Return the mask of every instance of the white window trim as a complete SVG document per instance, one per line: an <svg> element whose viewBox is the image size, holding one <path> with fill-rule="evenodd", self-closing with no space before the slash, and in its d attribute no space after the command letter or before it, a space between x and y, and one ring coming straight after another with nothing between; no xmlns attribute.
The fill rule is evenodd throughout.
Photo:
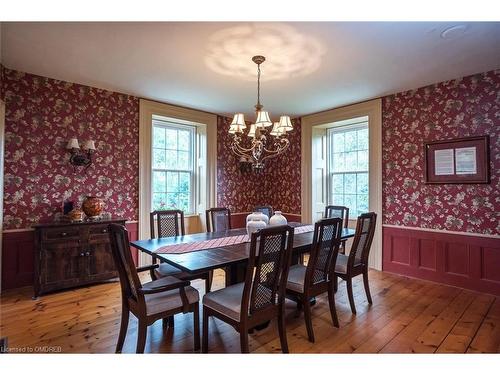
<svg viewBox="0 0 500 375"><path fill-rule="evenodd" d="M359 117L368 116L369 128L369 210L376 212L378 216L376 229L370 256L370 267L380 270L382 269L382 106L381 99L374 100L322 112L302 117L301 122L301 203L302 209L301 213L303 222L312 222L313 218L312 183L313 166L312 161L312 153L313 129L318 129L332 123Z"/></svg>
<svg viewBox="0 0 500 375"><path fill-rule="evenodd" d="M154 115L186 121L188 123L197 127L197 132L206 138L206 159L206 165L203 172L206 173L206 188L197 194L201 197L197 210L200 214L205 207L214 207L216 203L217 136L217 115L209 113L162 103L141 99L139 106L139 239L145 239L149 238L149 215L151 211L151 182L152 160L152 119ZM204 223L204 215L200 215L200 220ZM144 260L141 259L141 265Z"/></svg>

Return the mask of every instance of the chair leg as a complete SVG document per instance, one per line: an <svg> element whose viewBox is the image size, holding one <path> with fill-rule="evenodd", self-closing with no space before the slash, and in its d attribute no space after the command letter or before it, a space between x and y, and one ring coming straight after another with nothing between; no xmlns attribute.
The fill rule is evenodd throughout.
<svg viewBox="0 0 500 375"><path fill-rule="evenodd" d="M248 331L248 329L244 326L243 326L240 332L240 339L241 353L249 353Z"/></svg>
<svg viewBox="0 0 500 375"><path fill-rule="evenodd" d="M168 324L170 328L173 328L174 326L175 318L174 320L174 315L173 315L171 316L170 316L166 319L168 319Z"/></svg>
<svg viewBox="0 0 500 375"><path fill-rule="evenodd" d="M129 307L124 304L122 304L122 309L121 322L118 340L115 353L121 353L123 348L124 342L127 332L129 320Z"/></svg>
<svg viewBox="0 0 500 375"><path fill-rule="evenodd" d="M283 354L284 353L289 353L286 332L285 318L285 314L284 303L282 307L280 310L281 310L278 317L278 326L280 341L281 346Z"/></svg>
<svg viewBox="0 0 500 375"><path fill-rule="evenodd" d="M347 277L346 280L346 284L348 295L350 305L352 313L355 314L356 314L355 302L354 301L352 283L352 279L351 277Z"/></svg>
<svg viewBox="0 0 500 375"><path fill-rule="evenodd" d="M303 301L304 316L305 318L306 327L309 341L314 343L315 339L314 340L314 335L312 323L311 308L310 302L308 297L305 297Z"/></svg>
<svg viewBox="0 0 500 375"><path fill-rule="evenodd" d="M363 279L364 287L367 298L369 304L372 304L372 299L369 286L368 274L368 270L367 267L363 273Z"/></svg>
<svg viewBox="0 0 500 375"><path fill-rule="evenodd" d="M329 306L333 324L335 327L339 328L339 323L337 314L336 310L335 297L334 287L332 283L331 282L328 288L328 294Z"/></svg>
<svg viewBox="0 0 500 375"><path fill-rule="evenodd" d="M147 331L147 324L139 320L138 325L138 333L137 342L136 353L144 353Z"/></svg>
<svg viewBox="0 0 500 375"><path fill-rule="evenodd" d="M199 304L198 302L194 304L193 309L193 325L194 325L193 329L194 335L193 333L194 339L194 351L199 351L200 349L200 338L199 317Z"/></svg>
<svg viewBox="0 0 500 375"><path fill-rule="evenodd" d="M334 288L334 292L337 292L338 290L338 277L336 276L334 276L333 281Z"/></svg>
<svg viewBox="0 0 500 375"><path fill-rule="evenodd" d="M202 336L202 353L208 353L208 323L209 325L208 313L205 308L204 306L203 308L203 322L202 331L203 329Z"/></svg>
<svg viewBox="0 0 500 375"><path fill-rule="evenodd" d="M207 279L205 279L205 294L210 292L213 280L213 271L209 271Z"/></svg>

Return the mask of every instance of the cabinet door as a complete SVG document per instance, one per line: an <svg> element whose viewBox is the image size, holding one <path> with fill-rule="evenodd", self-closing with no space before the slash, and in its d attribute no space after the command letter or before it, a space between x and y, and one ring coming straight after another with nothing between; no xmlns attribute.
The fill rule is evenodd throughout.
<svg viewBox="0 0 500 375"><path fill-rule="evenodd" d="M64 288L78 283L82 277L82 272L84 267L85 261L83 250L78 242L74 241L60 243L42 243L40 271L40 282L44 285L43 289L50 289L58 286Z"/></svg>
<svg viewBox="0 0 500 375"><path fill-rule="evenodd" d="M109 243L104 243L93 243L89 244L89 255L87 256L88 264L88 277L91 279L105 279L115 277L117 276L117 274L111 250Z"/></svg>

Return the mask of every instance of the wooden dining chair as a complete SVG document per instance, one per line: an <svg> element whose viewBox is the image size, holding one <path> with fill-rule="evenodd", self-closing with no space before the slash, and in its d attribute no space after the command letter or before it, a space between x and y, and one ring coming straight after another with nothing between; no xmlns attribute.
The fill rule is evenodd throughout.
<svg viewBox="0 0 500 375"><path fill-rule="evenodd" d="M253 211L254 212L259 212L263 213L270 218L273 216L274 212L272 206L266 205L262 206L256 206Z"/></svg>
<svg viewBox="0 0 500 375"><path fill-rule="evenodd" d="M144 351L148 326L160 319L167 319L175 314L193 312L194 327L193 331L194 339L194 351L200 350L199 323L199 295L197 290L189 285L189 281L183 280L170 276L142 284L138 276L138 272L147 271L159 265L155 264L139 268L135 267L130 250L128 232L125 227L117 224L109 224L109 230L110 240L113 257L119 275L122 299L122 310L120 330L115 353L121 353L127 332L130 311L138 318L138 334L136 352L143 353Z"/></svg>
<svg viewBox="0 0 500 375"><path fill-rule="evenodd" d="M217 207L215 208L211 208L206 211L206 220L207 232L223 232L227 230L231 229L231 217L230 208L225 208Z"/></svg>
<svg viewBox="0 0 500 375"><path fill-rule="evenodd" d="M268 227L252 233L245 281L204 295L203 300L203 325L202 348L203 353L208 352L208 317L213 316L229 324L239 332L240 337L241 353L249 353L248 330L271 320L277 318L281 346L283 353L288 353L288 348L285 327L285 289L293 244L293 228L287 225L285 226Z"/></svg>
<svg viewBox="0 0 500 375"><path fill-rule="evenodd" d="M349 219L349 208L345 206L329 205L325 207L325 211L324 218L339 218L343 220L343 227L348 229ZM340 253L345 254L347 240L342 240L340 250L339 248Z"/></svg>
<svg viewBox="0 0 500 375"><path fill-rule="evenodd" d="M334 280L335 292L337 289L337 276L346 281L347 292L352 313L356 315L356 310L354 301L352 285L352 278L359 275L363 274L363 279L365 291L369 304L372 304L372 300L369 287L368 272L368 259L376 225L377 214L372 212L362 214L358 217L355 235L349 255L339 254L335 268L335 275Z"/></svg>
<svg viewBox="0 0 500 375"><path fill-rule="evenodd" d="M184 214L182 210L158 210L150 213L150 224L151 238L159 238L185 235L184 218ZM154 280L168 276L174 276L178 279L192 281L192 280L201 279L205 280L205 291L206 293L210 291L213 278L213 271L208 272L192 273L185 272L176 267L165 262L159 264L159 267L151 269L151 278ZM153 256L153 264L156 264L157 258ZM173 324L173 319L168 323ZM156 232L155 229L155 222L156 224Z"/></svg>
<svg viewBox="0 0 500 375"><path fill-rule="evenodd" d="M293 265L290 267L286 289L286 297L298 302L298 308L303 307L306 326L309 341L314 343L314 335L311 314L311 299L323 293L328 293L328 297L330 312L334 326L339 328L339 323L336 311L334 292L334 277L335 266L340 244L340 240L342 229L342 220L339 218L331 218L329 219L323 219L315 223L313 241L307 266L301 264Z"/></svg>

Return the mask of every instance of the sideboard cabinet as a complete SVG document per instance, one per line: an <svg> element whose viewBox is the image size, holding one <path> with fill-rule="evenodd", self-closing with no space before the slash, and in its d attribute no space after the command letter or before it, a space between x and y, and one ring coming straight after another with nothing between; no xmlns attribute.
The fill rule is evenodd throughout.
<svg viewBox="0 0 500 375"><path fill-rule="evenodd" d="M34 291L35 297L48 292L94 283L118 277L111 251L108 229L110 223L125 225L125 220L117 219L106 221L92 221L76 223L55 223L35 225L35 242L36 246L34 266L35 270Z"/></svg>

